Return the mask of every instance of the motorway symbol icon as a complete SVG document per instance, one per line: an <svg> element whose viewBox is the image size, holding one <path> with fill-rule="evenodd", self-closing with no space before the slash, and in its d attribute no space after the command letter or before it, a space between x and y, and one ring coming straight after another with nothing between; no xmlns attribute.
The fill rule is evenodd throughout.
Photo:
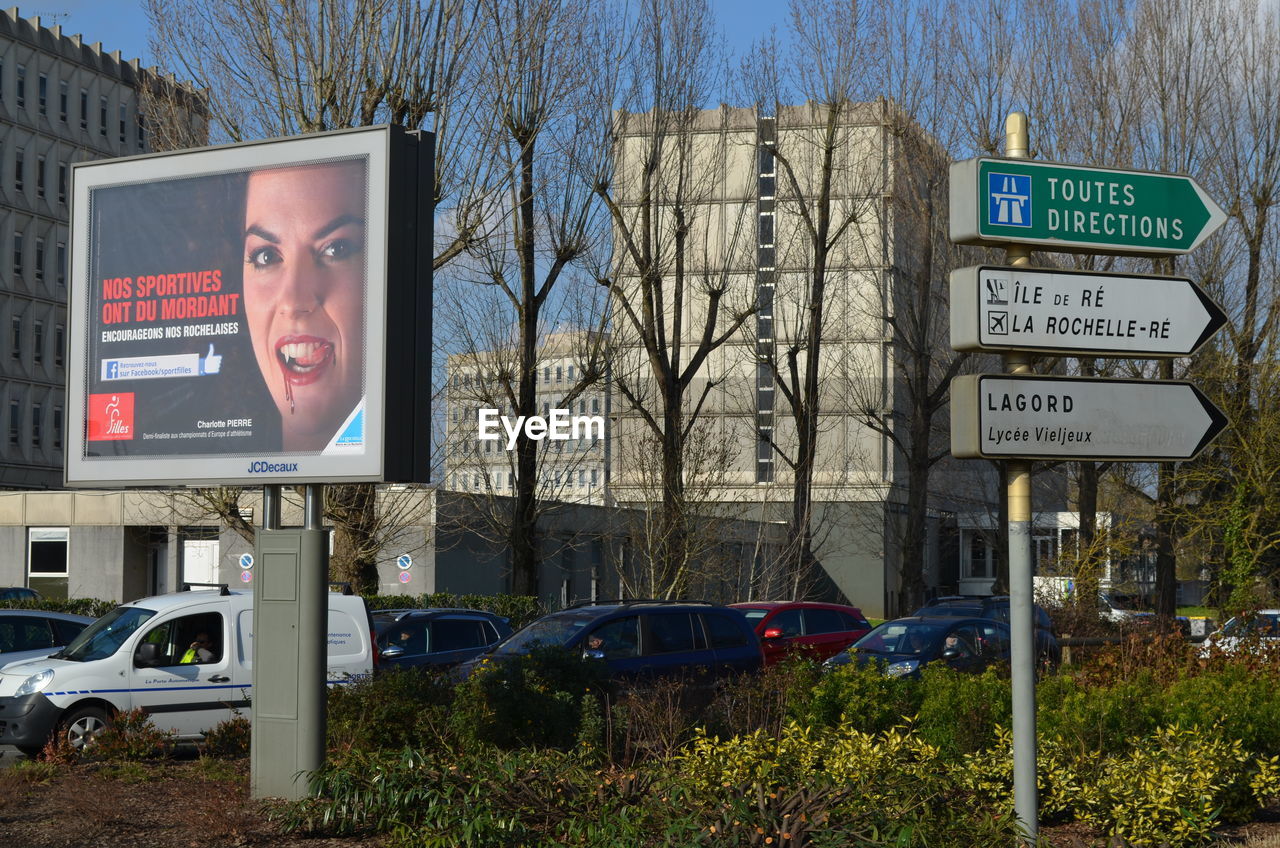
<svg viewBox="0 0 1280 848"><path fill-rule="evenodd" d="M957 243L986 245L1031 244L1053 251L1142 255L1172 255L1189 253L1226 221L1226 215L1190 176L1081 166L1031 160L981 158L954 163L951 168L950 207L951 240Z"/></svg>

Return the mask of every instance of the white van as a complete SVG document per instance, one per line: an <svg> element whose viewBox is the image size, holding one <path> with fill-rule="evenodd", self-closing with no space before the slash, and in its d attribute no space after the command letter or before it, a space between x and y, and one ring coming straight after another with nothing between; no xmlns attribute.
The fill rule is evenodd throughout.
<svg viewBox="0 0 1280 848"><path fill-rule="evenodd" d="M45 658L6 666L0 673L0 745L13 745L29 755L40 751L56 727L77 747L102 728L113 713L139 708L145 710L159 729L172 731L179 740L199 740L205 731L249 709L252 685L253 593L220 589L178 592L123 604L90 625L64 650ZM368 609L359 595L328 594L328 680L331 685L371 674L374 650Z"/></svg>

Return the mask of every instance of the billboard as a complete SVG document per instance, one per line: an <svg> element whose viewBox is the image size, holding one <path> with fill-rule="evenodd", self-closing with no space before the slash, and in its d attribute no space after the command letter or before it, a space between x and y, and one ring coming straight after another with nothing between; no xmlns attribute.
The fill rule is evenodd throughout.
<svg viewBox="0 0 1280 848"><path fill-rule="evenodd" d="M425 480L412 466L414 422L422 408L414 387L429 384L428 327L413 324L424 299L429 315L430 281L419 281L418 209L429 169L429 141L387 126L256 143L78 164L73 169L69 339L67 484L81 486L176 485Z"/></svg>

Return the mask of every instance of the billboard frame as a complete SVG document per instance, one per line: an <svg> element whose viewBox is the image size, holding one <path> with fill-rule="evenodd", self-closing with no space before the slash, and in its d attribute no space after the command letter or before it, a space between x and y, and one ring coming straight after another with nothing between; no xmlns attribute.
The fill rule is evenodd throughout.
<svg viewBox="0 0 1280 848"><path fill-rule="evenodd" d="M68 285L67 430L64 481L68 487L131 487L379 482L427 482L429 446L418 446L417 434L429 433L431 273L431 210L432 135L383 125L307 135L79 163L72 166ZM293 166L349 158L366 158L367 219L365 223L363 342L363 450L338 453L238 450L232 452L89 455L89 411L93 372L90 312L103 301L89 277L91 252L97 248L90 199L99 190Z"/></svg>

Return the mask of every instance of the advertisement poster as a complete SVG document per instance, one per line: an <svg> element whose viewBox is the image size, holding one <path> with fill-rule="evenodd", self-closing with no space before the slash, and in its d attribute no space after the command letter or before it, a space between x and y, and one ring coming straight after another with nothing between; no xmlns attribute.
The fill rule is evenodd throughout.
<svg viewBox="0 0 1280 848"><path fill-rule="evenodd" d="M84 442L67 479L132 481L327 478L376 475L383 361L381 339L385 305L385 177L384 140L353 134L251 146L77 168L74 244L72 363L83 362L82 389L72 384L72 399L83 398ZM268 161L238 168L227 165L256 159ZM148 161L171 173L153 176Z"/></svg>

